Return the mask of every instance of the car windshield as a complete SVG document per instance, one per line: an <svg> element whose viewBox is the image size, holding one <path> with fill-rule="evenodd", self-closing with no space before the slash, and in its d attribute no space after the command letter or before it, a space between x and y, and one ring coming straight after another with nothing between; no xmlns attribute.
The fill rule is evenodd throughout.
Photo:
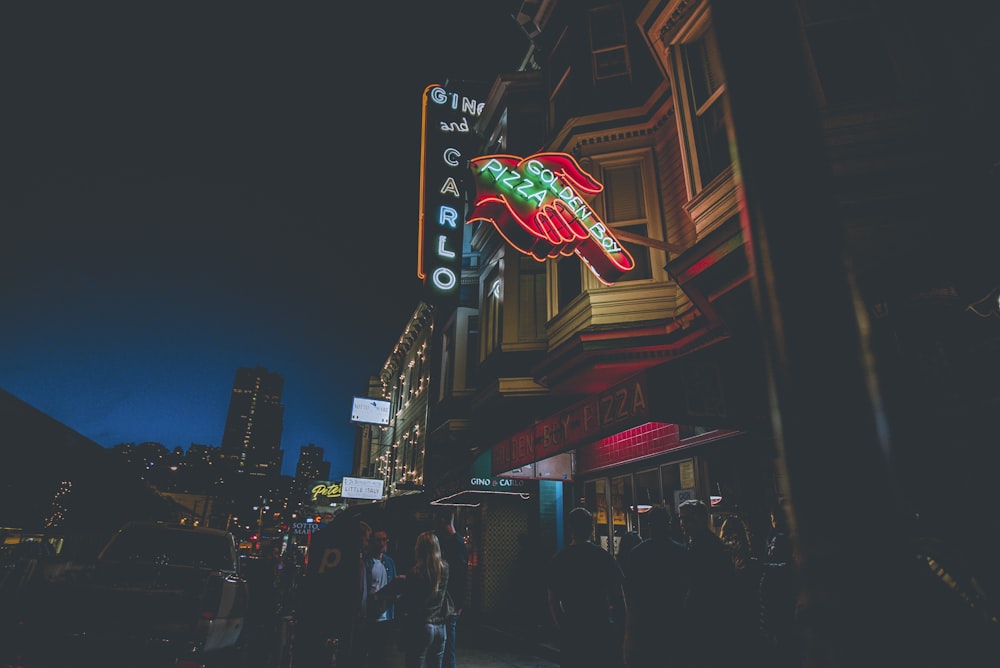
<svg viewBox="0 0 1000 668"><path fill-rule="evenodd" d="M232 571L236 570L234 549L227 535L196 532L151 526L127 527L113 539L102 556L103 560L186 566Z"/></svg>

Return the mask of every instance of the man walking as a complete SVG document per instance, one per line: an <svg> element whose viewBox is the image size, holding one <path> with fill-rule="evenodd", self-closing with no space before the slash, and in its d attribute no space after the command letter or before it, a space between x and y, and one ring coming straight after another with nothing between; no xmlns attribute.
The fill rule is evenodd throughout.
<svg viewBox="0 0 1000 668"><path fill-rule="evenodd" d="M570 512L567 520L568 544L555 554L549 563L546 575L550 613L559 631L560 645L560 664L563 668L618 667L623 665L621 638L614 628L615 620L624 618L626 610L623 588L624 577L618 564L610 553L591 541L594 526L592 514L585 508L577 507Z"/></svg>
<svg viewBox="0 0 1000 668"><path fill-rule="evenodd" d="M446 620L446 641L442 668L457 668L456 653L457 625L464 604L466 591L466 579L468 568L468 550L463 536L457 532L454 523L454 506L440 506L435 515L435 532L439 541L443 558L449 565L448 593L451 597L454 611Z"/></svg>
<svg viewBox="0 0 1000 668"><path fill-rule="evenodd" d="M379 596L379 592L397 577L397 569L394 559L387 554L388 538L386 529L376 529L373 534L368 565L370 573L369 616L369 637L367 642L368 656L368 665L372 668L377 668L390 665L389 656L397 644L394 636L395 604L393 600Z"/></svg>
<svg viewBox="0 0 1000 668"><path fill-rule="evenodd" d="M717 668L731 665L747 652L742 643L731 641L739 637L736 632L737 614L735 568L731 549L711 530L709 507L699 499L689 499L678 505L678 516L691 567L691 582L685 605L686 636L690 642L692 666L699 668ZM720 642L720 638L727 638L728 642Z"/></svg>
<svg viewBox="0 0 1000 668"><path fill-rule="evenodd" d="M629 668L660 668L686 665L682 655L687 649L683 631L686 598L690 587L691 571L688 553L684 545L673 539L670 514L664 506L654 506L646 513L647 539L632 549L625 570L625 592L628 609L627 629L625 636L625 654Z"/></svg>

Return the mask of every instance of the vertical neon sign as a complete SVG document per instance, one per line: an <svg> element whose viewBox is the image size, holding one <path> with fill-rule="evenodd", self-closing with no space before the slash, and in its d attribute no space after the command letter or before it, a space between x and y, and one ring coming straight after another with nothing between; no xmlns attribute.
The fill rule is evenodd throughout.
<svg viewBox="0 0 1000 668"><path fill-rule="evenodd" d="M475 147L474 122L485 104L437 83L425 87L422 103L419 222L417 273L431 297L443 298L457 295L460 283L464 219L467 205L465 190L470 155Z"/></svg>

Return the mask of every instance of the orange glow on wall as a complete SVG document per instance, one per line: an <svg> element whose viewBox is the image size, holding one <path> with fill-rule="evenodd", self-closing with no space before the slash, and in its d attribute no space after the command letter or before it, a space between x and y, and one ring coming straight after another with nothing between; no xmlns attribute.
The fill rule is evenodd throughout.
<svg viewBox="0 0 1000 668"><path fill-rule="evenodd" d="M576 254L603 284L612 284L635 266L635 261L588 203L603 189L603 185L582 169L573 157L564 153L549 152L535 154L525 158L509 155L490 155L473 158L470 162L476 187L474 206L467 222L479 220L490 222L511 246L539 261Z"/></svg>

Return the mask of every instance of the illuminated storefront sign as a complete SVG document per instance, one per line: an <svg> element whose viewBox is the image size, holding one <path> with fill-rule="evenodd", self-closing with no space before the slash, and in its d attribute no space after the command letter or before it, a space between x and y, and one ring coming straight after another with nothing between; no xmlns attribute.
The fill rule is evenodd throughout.
<svg viewBox="0 0 1000 668"><path fill-rule="evenodd" d="M311 498L314 502L319 500L341 498L342 487L341 483L337 483L326 481L317 481L310 490Z"/></svg>
<svg viewBox="0 0 1000 668"><path fill-rule="evenodd" d="M648 394L645 374L639 375L557 413L494 445L491 449L492 469L493 473L509 471L572 449L649 419L650 411L647 399Z"/></svg>
<svg viewBox="0 0 1000 668"><path fill-rule="evenodd" d="M492 223L509 244L540 261L576 253L602 283L612 284L635 266L635 261L587 202L604 188L569 155L564 153L539 153L525 158L508 155L490 155L473 158L471 164L476 190L476 198L468 222L482 220Z"/></svg>
<svg viewBox="0 0 1000 668"><path fill-rule="evenodd" d="M384 480L380 479L344 477L342 483L342 498L349 498L375 500L381 499L383 495Z"/></svg>
<svg viewBox="0 0 1000 668"><path fill-rule="evenodd" d="M324 526L323 524L312 521L307 521L303 522L293 522L291 526L292 532L295 535L308 535L318 530Z"/></svg>
<svg viewBox="0 0 1000 668"><path fill-rule="evenodd" d="M469 481L470 487L475 490L484 489L494 489L509 490L514 489L521 490L526 487L526 482L522 479L487 477L472 477Z"/></svg>
<svg viewBox="0 0 1000 668"><path fill-rule="evenodd" d="M473 127L485 104L467 95L434 83L425 89L423 99L420 175L420 189L417 275L423 281L430 299L457 296L460 282L463 241L463 220L466 212L468 165L477 140Z"/></svg>

